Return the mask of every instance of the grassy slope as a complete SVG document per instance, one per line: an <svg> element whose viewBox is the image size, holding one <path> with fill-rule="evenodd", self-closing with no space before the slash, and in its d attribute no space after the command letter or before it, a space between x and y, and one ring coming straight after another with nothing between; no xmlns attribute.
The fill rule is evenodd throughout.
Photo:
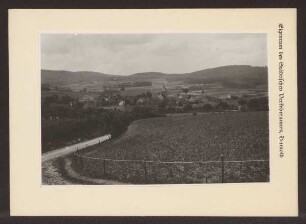
<svg viewBox="0 0 306 224"><path fill-rule="evenodd" d="M267 159L269 156L269 147L268 112L249 112L247 113L206 114L194 116L186 116L155 118L135 121L129 127L127 132L119 138L104 143L86 155L96 157L103 157L115 159L145 159L150 160L179 161L196 161L219 160L221 152L227 160Z"/></svg>

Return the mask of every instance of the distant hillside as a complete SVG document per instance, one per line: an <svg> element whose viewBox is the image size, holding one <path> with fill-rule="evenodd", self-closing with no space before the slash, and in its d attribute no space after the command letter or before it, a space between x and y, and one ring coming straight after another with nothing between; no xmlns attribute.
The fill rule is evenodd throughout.
<svg viewBox="0 0 306 224"><path fill-rule="evenodd" d="M179 80L189 84L209 83L220 82L226 87L241 88L253 87L260 86L268 84L268 71L267 67L254 67L247 65L232 65L228 66L225 66L203 70L185 74L173 75L169 76L168 80Z"/></svg>
<svg viewBox="0 0 306 224"><path fill-rule="evenodd" d="M187 84L200 84L217 83L215 82L222 83L224 87L239 88L252 88L258 86L267 86L268 82L268 72L267 67L254 67L247 65L228 65L230 66L225 66L198 71L190 73L178 74L167 74L155 72L139 73L129 76L137 79L149 81L153 81L157 79L164 79L169 82L174 81L181 81Z"/></svg>
<svg viewBox="0 0 306 224"><path fill-rule="evenodd" d="M44 84L46 83L54 85L58 85L63 86L72 84L93 83L103 83L107 81L111 81L119 78L122 76L103 74L104 73L93 72L83 71L79 72L61 71L45 70L41 70L41 83Z"/></svg>
<svg viewBox="0 0 306 224"><path fill-rule="evenodd" d="M156 79L165 78L169 75L168 74L157 72L147 72L145 73L138 73L128 76L128 77L139 80L146 80L151 81L149 80Z"/></svg>
<svg viewBox="0 0 306 224"><path fill-rule="evenodd" d="M127 76L122 76L112 75L95 72L78 72L58 71L42 70L42 84L47 83L55 85L60 85L62 86L74 84L86 84L97 83L102 84L109 83L113 81L122 82L126 82L149 81L153 83L157 80L163 80L166 82L180 81L187 84L194 84L222 83L223 87L238 88L253 88L259 86L263 86L267 87L268 81L268 71L267 67L254 67L247 65L230 65L215 68L207 69L190 73L178 74L168 74L156 72L139 73Z"/></svg>

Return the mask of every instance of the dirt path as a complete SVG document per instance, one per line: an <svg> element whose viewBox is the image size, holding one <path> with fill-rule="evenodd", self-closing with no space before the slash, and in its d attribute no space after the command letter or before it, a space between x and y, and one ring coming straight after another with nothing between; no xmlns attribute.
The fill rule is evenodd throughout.
<svg viewBox="0 0 306 224"><path fill-rule="evenodd" d="M102 179L93 178L82 176L73 170L71 166L71 161L69 158L65 158L65 171L67 175L75 180L84 184L101 185L118 185L129 184L127 183L123 183L121 182L108 180Z"/></svg>
<svg viewBox="0 0 306 224"><path fill-rule="evenodd" d="M62 175L56 161L54 160L50 160L46 162L43 162L42 165L42 184L45 185L71 185L76 184L76 183L69 181Z"/></svg>
<svg viewBox="0 0 306 224"><path fill-rule="evenodd" d="M42 162L47 162L45 161L51 160L56 158L61 157L76 151L80 149L83 149L89 146L95 145L110 139L112 135L108 134L100 137L99 137L83 142L65 147L59 149L53 150L42 155Z"/></svg>
<svg viewBox="0 0 306 224"><path fill-rule="evenodd" d="M71 166L71 160L68 158L61 158L60 162L59 159L55 159L44 162L43 161L42 168L42 181L43 185L116 185L129 184L120 182L101 179L91 178L83 176L82 176L73 170Z"/></svg>
<svg viewBox="0 0 306 224"><path fill-rule="evenodd" d="M89 184L103 185L120 184L127 184L119 182L100 179L91 178L82 176L73 170L71 166L71 160L67 156L67 155L80 149L84 149L85 148L102 142L107 140L111 138L110 134L103 136L84 142L62 148L46 153L42 154L42 185L66 185Z"/></svg>

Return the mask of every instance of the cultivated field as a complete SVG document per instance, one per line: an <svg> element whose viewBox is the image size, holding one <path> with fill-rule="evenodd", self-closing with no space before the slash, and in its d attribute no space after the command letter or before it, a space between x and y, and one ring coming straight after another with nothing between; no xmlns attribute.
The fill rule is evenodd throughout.
<svg viewBox="0 0 306 224"><path fill-rule="evenodd" d="M81 171L84 175L114 179L122 181L140 183L144 182L143 173L146 172L146 183L188 183L211 182L220 182L220 163L198 163L208 161L219 161L222 153L225 161L269 160L269 143L268 112L234 112L232 113L214 113L197 115L153 118L140 120L133 122L122 136L91 148L87 152L82 152L83 156L94 158L83 158ZM251 162L249 163L225 163L225 182L260 182L269 180L269 162ZM102 169L103 159L128 160L139 160L156 161L145 164L147 170L143 172L143 162L122 162L107 161L107 175ZM196 163L172 163L164 164L157 161L192 161Z"/></svg>

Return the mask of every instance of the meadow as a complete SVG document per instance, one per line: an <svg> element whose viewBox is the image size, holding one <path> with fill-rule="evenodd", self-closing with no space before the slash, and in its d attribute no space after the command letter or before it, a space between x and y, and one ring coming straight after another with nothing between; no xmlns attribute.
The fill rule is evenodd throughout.
<svg viewBox="0 0 306 224"><path fill-rule="evenodd" d="M268 112L233 112L231 113L211 113L185 116L163 117L144 119L135 121L129 126L127 131L119 137L90 148L79 154L89 158L82 158L81 167L75 163L73 167L84 175L117 180L134 183L209 183L220 182L220 163L204 163L210 161L220 161L221 153L226 161L265 160L269 160L269 141ZM225 163L225 182L262 182L269 181L269 162L251 162L249 163ZM104 169L103 159L107 159L107 173ZM179 161L188 163L160 163L160 161L174 162ZM126 161L116 162L110 160L138 160L134 162ZM146 160L155 162L142 163ZM144 179L144 171L146 176Z"/></svg>

